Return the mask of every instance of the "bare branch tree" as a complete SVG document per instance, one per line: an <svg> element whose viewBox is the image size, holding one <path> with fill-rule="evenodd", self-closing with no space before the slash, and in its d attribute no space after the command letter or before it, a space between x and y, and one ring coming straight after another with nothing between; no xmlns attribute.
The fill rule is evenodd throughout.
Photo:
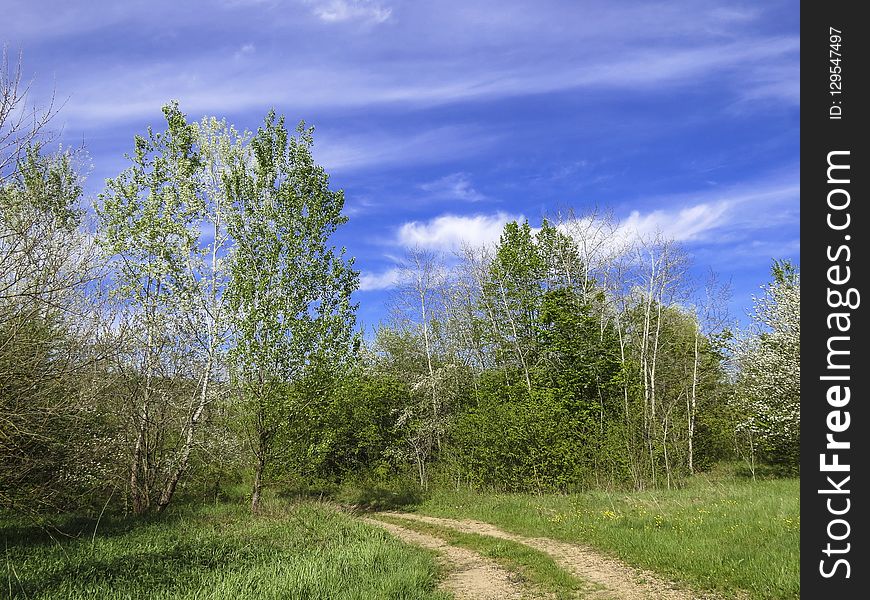
<svg viewBox="0 0 870 600"><path fill-rule="evenodd" d="M46 107L40 108L29 104L28 99L33 81L22 81L22 52L19 52L14 64L10 64L8 48L4 45L0 62L0 183L13 175L16 166L23 158L27 149L41 142L46 143L46 128L51 119L55 116L59 109L55 107L55 96L53 92Z"/></svg>

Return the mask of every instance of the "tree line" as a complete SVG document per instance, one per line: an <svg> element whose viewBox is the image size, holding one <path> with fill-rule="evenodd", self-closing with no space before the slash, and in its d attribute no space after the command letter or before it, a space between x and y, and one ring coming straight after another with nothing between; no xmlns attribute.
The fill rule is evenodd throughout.
<svg viewBox="0 0 870 600"><path fill-rule="evenodd" d="M257 511L264 485L333 485L350 480L376 484L405 479L420 488L443 484L510 491L573 491L603 486L639 489L672 485L721 459L745 458L753 470L760 459L795 471L799 438L799 275L789 263L775 263L773 279L756 302L758 330L735 335L722 311L724 288L714 280L692 288L686 255L672 240L629 237L608 215L564 212L533 227L527 222L509 222L494 246L468 246L450 257L418 249L410 250L386 320L370 336L357 329L353 296L360 282L353 260L331 238L344 222L344 198L312 156L313 130L301 123L293 132L271 111L255 133L242 132L214 117L191 123L174 102L164 107L165 128L135 136L125 170L110 180L88 211L74 150L51 151L38 131L45 121L12 131L15 107L0 109L0 138L18 142L1 146L0 221L0 505L26 511L63 510L109 505L137 514L163 511L180 492L191 497L218 496L226 486L247 485L252 509ZM22 101L10 78L3 81L8 97Z"/></svg>

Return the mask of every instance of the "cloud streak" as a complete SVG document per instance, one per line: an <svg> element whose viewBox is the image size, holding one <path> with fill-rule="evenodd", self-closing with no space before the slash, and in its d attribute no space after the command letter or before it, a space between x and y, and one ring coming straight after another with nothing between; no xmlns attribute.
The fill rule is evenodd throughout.
<svg viewBox="0 0 870 600"><path fill-rule="evenodd" d="M354 21L372 24L382 23L389 19L392 13L392 9L375 2L364 0L308 0L312 13L324 22L331 23Z"/></svg>
<svg viewBox="0 0 870 600"><path fill-rule="evenodd" d="M485 195L479 192L474 188L468 175L460 172L451 174L436 180L425 183L420 185L420 189L429 193L435 198L439 199L473 203L482 201L488 199Z"/></svg>
<svg viewBox="0 0 870 600"><path fill-rule="evenodd" d="M721 201L713 204L703 203L676 210L657 210L644 214L636 210L631 212L627 219L622 222L619 229L623 236L627 238L649 238L659 234L668 239L676 241L690 241L700 239L713 230L726 224L725 216L733 207L733 203L726 201Z"/></svg>
<svg viewBox="0 0 870 600"><path fill-rule="evenodd" d="M664 207L644 210L636 209L620 220L612 234L614 244L640 239L650 239L659 235L666 239L696 245L716 245L750 237L755 233L795 222L799 216L792 210L799 196L799 187L791 180L777 178L762 180L753 184L720 190L658 198L646 203ZM499 211L494 213L469 215L443 214L424 222L414 221L404 223L397 229L396 244L408 247L416 247L449 252L465 245L490 245L499 241L505 222L524 220L524 215Z"/></svg>
<svg viewBox="0 0 870 600"><path fill-rule="evenodd" d="M597 34L585 30L573 40L559 38L528 48L528 54L485 45L462 23L441 24L451 29L440 33L415 53L397 57L380 52L381 44L406 42L405 37L431 30L426 13L410 13L403 25L409 32L386 32L383 39L364 44L358 32L330 52L322 52L317 31L305 29L300 22L285 23L287 10L267 10L276 17L261 24L268 32L241 30L235 43L223 35L175 53L160 49L153 54L107 55L85 58L76 78L59 71L57 85L71 96L65 111L68 119L87 124L139 121L151 117L168 98L180 98L189 111L200 113L231 113L272 105L294 112L325 111L397 106L411 111L465 102L482 102L568 91L621 91L627 94L672 93L680 88L698 89L705 82L715 85L735 102L779 102L796 106L799 101L799 38L787 35L740 37L713 35L687 43L685 31L674 39L656 38L656 28L666 31L671 27L658 21L651 22L651 31L635 30L603 47ZM307 3L322 22L385 22L393 12L379 3L331 0ZM105 28L132 20L136 12L114 9L94 20ZM227 58L250 55L244 49L256 47L258 64L233 64ZM289 28L300 41L289 49L275 40ZM612 16L608 11L591 21L608 23ZM499 33L510 33L513 25L498 22ZM22 21L33 20L21 9ZM546 60L535 55L547 49ZM261 17L271 4L259 8ZM238 10L226 9L229 16Z"/></svg>
<svg viewBox="0 0 870 600"><path fill-rule="evenodd" d="M475 126L461 127L455 125L420 130L411 134L376 132L347 135L334 133L328 130L318 134L314 154L316 159L331 171L344 172L359 170L375 165L381 168L418 165L471 156L491 147L499 141L499 136Z"/></svg>
<svg viewBox="0 0 870 600"><path fill-rule="evenodd" d="M724 189L709 190L695 194L685 194L653 199L655 204L679 208L671 208L653 211L644 215L634 210L624 222L623 226L645 235L658 231L673 239L684 242L727 243L737 236L752 232L774 229L797 223L800 191L797 170Z"/></svg>
<svg viewBox="0 0 870 600"><path fill-rule="evenodd" d="M425 222L414 221L405 223L398 228L396 240L400 245L448 252L458 250L465 244L475 246L495 244L501 236L505 223L516 220L523 220L523 215L500 212L492 214L482 214L467 216L444 214Z"/></svg>
<svg viewBox="0 0 870 600"><path fill-rule="evenodd" d="M379 273L363 272L360 277L360 284L359 291L363 292L368 291L375 291L393 288L402 280L402 269L398 268L391 268Z"/></svg>

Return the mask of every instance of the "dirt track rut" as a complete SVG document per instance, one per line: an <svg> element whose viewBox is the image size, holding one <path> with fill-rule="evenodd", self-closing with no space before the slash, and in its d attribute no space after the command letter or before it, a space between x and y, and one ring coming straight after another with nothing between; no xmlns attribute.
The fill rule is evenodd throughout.
<svg viewBox="0 0 870 600"><path fill-rule="evenodd" d="M524 597L524 588L511 573L494 562L466 549L452 546L439 538L427 535L389 523L366 517L365 522L385 529L398 538L415 545L435 550L446 564L448 574L442 583L442 589L451 593L458 600L517 600Z"/></svg>
<svg viewBox="0 0 870 600"><path fill-rule="evenodd" d="M540 537L526 537L507 532L487 523L471 520L457 520L397 512L383 512L384 515L418 521L452 528L463 532L480 534L521 543L550 555L562 568L583 580L594 585L599 589L585 591L582 597L597 600L714 600L719 596L690 591L680 588L650 572L634 568L587 547ZM466 597L483 598L491 596L462 596ZM497 597L505 597L500 593Z"/></svg>

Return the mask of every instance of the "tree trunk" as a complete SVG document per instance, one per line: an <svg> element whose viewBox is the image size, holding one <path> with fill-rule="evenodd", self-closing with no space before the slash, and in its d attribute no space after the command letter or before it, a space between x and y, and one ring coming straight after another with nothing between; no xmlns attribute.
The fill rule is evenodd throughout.
<svg viewBox="0 0 870 600"><path fill-rule="evenodd" d="M154 372L152 349L154 342L154 338L150 324L147 325L145 356L145 382L136 442L134 448L130 474L130 492L133 512L138 515L142 514L148 510L149 499L147 491L143 491L143 483L140 479L140 471L141 469L147 487L147 465L148 461L147 436L151 390ZM152 322L153 318L149 315L147 319Z"/></svg>
<svg viewBox="0 0 870 600"><path fill-rule="evenodd" d="M134 448L130 471L130 481L129 479L131 501L133 513L138 515L144 513L147 508L147 503L143 498L139 477L140 467L142 459L147 415L147 403L143 403L138 430L137 439Z"/></svg>
<svg viewBox="0 0 870 600"><path fill-rule="evenodd" d="M170 503L180 480L187 468L195 437L195 433L200 420L204 414L208 401L208 391L212 368L212 357L209 356L206 366L198 404L190 419L186 433L185 442L181 450L168 480L161 494L157 507L158 512L162 512Z"/></svg>
<svg viewBox="0 0 870 600"><path fill-rule="evenodd" d="M638 491L642 489L642 479L640 473L640 467L632 443L629 390L626 348L627 340L625 339L621 320L620 320L618 310L615 315L615 325L618 337L620 352L620 363L623 371L622 378L622 387L624 404L625 434L624 434L627 456L634 481L634 489Z"/></svg>
<svg viewBox="0 0 870 600"><path fill-rule="evenodd" d="M437 396L437 390L432 359L432 353L429 339L428 324L428 317L426 307L426 290L422 281L418 281L418 292L420 300L422 327L422 331L427 362L430 386L432 413L434 421L437 423L439 418ZM441 446L441 440L436 428L435 441L440 452Z"/></svg>
<svg viewBox="0 0 870 600"><path fill-rule="evenodd" d="M421 488L427 489L427 482L425 468L425 461L419 450L415 452L418 469L418 474Z"/></svg>
<svg viewBox="0 0 870 600"><path fill-rule="evenodd" d="M503 282L498 283L505 312L512 330L514 342L514 346L522 368L527 386L528 391L531 392L532 386L530 379L530 375L525 356L520 343L518 331L515 320L512 314L507 300Z"/></svg>
<svg viewBox="0 0 870 600"><path fill-rule="evenodd" d="M688 466L689 474L694 474L693 440L695 425L695 418L697 399L698 369L699 365L699 348L700 324L696 324L696 329L694 341L693 366L693 370L691 392L688 409Z"/></svg>
<svg viewBox="0 0 870 600"><path fill-rule="evenodd" d="M651 416L650 425L651 429L650 446L650 455L652 471L652 483L655 488L656 482L656 471L657 461L655 458L654 448L657 435L657 421L656 416L657 406L656 385L657 363L658 352L660 345L660 337L662 317L662 310L663 298L660 294L656 300L657 306L655 336L653 341L649 383L650 385L650 394ZM671 476L668 472L668 480Z"/></svg>
<svg viewBox="0 0 870 600"><path fill-rule="evenodd" d="M669 424L669 417L670 409L665 414L663 426L663 441L662 445L665 469L666 473L667 489L671 489L671 478L672 478L667 445L667 440Z"/></svg>
<svg viewBox="0 0 870 600"><path fill-rule="evenodd" d="M257 461L255 468L254 479L252 493L251 507L252 513L256 514L259 512L263 474L265 465L265 454L262 447L258 452Z"/></svg>

